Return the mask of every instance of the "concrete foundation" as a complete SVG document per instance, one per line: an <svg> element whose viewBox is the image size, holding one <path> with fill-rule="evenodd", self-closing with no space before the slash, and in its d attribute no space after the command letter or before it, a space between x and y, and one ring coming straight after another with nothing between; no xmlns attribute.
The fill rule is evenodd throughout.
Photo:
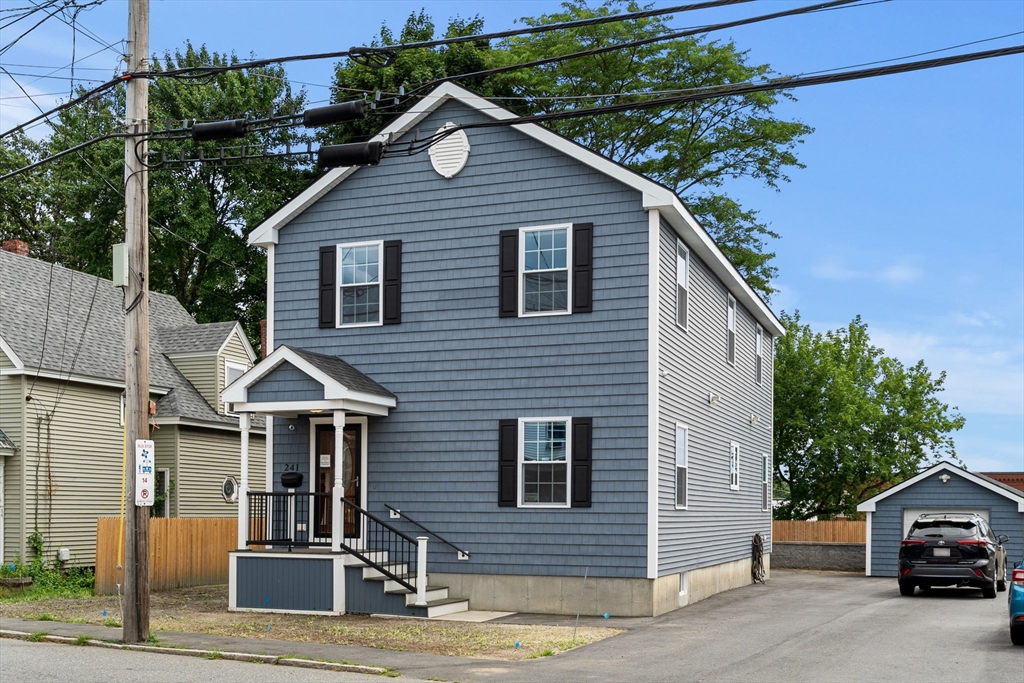
<svg viewBox="0 0 1024 683"><path fill-rule="evenodd" d="M840 571L863 572L865 567L865 543L859 543L778 542L773 543L776 566L782 568L827 570L832 571Z"/></svg>
<svg viewBox="0 0 1024 683"><path fill-rule="evenodd" d="M563 615L575 615L578 609L582 615L598 616L607 613L613 616L656 616L698 601L716 593L751 584L751 559L744 559L689 571L682 575L672 574L654 579L639 579L588 577L584 586L583 576L569 577L430 573L431 583L449 586L449 596L468 599L472 610L503 611ZM766 571L770 564L770 555L764 558ZM681 586L687 589L681 593Z"/></svg>

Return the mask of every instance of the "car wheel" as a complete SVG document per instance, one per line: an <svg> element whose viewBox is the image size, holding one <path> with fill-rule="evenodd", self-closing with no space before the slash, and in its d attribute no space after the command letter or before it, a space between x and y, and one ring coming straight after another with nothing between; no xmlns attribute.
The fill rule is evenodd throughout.
<svg viewBox="0 0 1024 683"><path fill-rule="evenodd" d="M909 582L899 581L899 589L901 596L913 596L915 589L915 585Z"/></svg>
<svg viewBox="0 0 1024 683"><path fill-rule="evenodd" d="M994 578L992 582L982 587L983 598L990 599L994 599L997 593L996 582Z"/></svg>
<svg viewBox="0 0 1024 683"><path fill-rule="evenodd" d="M1011 642L1015 645L1020 646L1024 646L1024 627L1017 626L1010 628L1010 632Z"/></svg>

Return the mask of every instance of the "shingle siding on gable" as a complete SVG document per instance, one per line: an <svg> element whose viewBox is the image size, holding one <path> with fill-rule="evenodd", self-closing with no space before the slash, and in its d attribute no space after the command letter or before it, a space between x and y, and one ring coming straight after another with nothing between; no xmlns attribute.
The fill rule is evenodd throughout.
<svg viewBox="0 0 1024 683"><path fill-rule="evenodd" d="M668 226L660 226L659 366L666 374L659 381L659 576L749 557L752 533L763 535L766 553L771 551L771 513L761 511L761 456L772 454L772 360L770 343L764 345L763 384L755 384L755 320L742 306L737 306L736 365L728 364L726 356L726 287L692 251L690 256L688 325L685 333L676 323L676 235ZM675 423L689 427L688 509L675 510ZM729 490L729 445L733 440L740 445L740 490ZM721 396L717 405L709 405L708 392ZM750 414L759 415L758 424L751 425Z"/></svg>
<svg viewBox="0 0 1024 683"><path fill-rule="evenodd" d="M434 173L427 154L384 160L379 166L359 170L281 231L276 253L274 342L338 355L397 394L398 405L386 419L370 419L367 502L372 513L386 514L385 503L398 507L472 554L465 563L433 544L431 571L574 575L641 577L646 575L647 215L640 194L513 130L501 127L467 131L472 149L466 168L450 181ZM558 415L593 417L593 507L588 509L521 509L497 507L498 419ZM498 318L498 237L500 230L568 222L594 223L594 313L528 318ZM379 238L403 240L402 324L377 328L319 329L317 325L317 257L320 246ZM275 483L289 458L308 475L309 459L304 420L291 432L282 420L275 422ZM417 126L426 134L446 123L483 120L461 104L447 103Z"/></svg>
<svg viewBox="0 0 1024 683"><path fill-rule="evenodd" d="M987 508L991 527L996 534L1006 534L1011 538L1006 545L1008 564L1019 562L1024 553L1024 513L1019 513L1016 502L954 474L945 485L939 478L943 472L936 473L911 486L877 502L875 511L872 515L871 540L871 572L873 576L896 577L900 541L903 537L903 513L906 508Z"/></svg>
<svg viewBox="0 0 1024 683"><path fill-rule="evenodd" d="M254 385L248 389L247 397L249 402L272 402L290 400L320 401L324 399L324 393L323 386L290 363L283 362Z"/></svg>

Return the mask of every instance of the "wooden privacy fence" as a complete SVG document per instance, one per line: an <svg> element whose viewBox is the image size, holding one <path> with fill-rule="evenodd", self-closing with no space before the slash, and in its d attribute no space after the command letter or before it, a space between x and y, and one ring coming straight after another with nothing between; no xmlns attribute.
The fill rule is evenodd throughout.
<svg viewBox="0 0 1024 683"><path fill-rule="evenodd" d="M155 591L200 585L223 584L228 583L228 552L237 547L237 518L151 518L149 526L150 575L151 589ZM118 584L124 585L123 571L117 568L119 555L123 563L123 551L119 553L118 542L121 537L121 518L98 518L97 528L95 591L97 595L116 594Z"/></svg>
<svg viewBox="0 0 1024 683"><path fill-rule="evenodd" d="M772 538L773 542L807 542L830 543L866 543L866 521L843 520L809 521L775 520L773 524Z"/></svg>

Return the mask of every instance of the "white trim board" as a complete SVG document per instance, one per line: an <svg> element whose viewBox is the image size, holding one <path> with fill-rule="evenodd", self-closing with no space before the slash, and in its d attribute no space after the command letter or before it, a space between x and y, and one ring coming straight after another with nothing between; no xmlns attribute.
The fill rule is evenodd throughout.
<svg viewBox="0 0 1024 683"><path fill-rule="evenodd" d="M0 349L8 358L14 366L15 369L22 370L25 368L23 363L13 349L1 335L0 337Z"/></svg>
<svg viewBox="0 0 1024 683"><path fill-rule="evenodd" d="M647 579L657 579L659 571L659 486L659 468L660 452L659 433L661 416L659 399L660 343L660 211L652 208L648 213L648 353L648 364L647 438L648 444L647 465Z"/></svg>
<svg viewBox="0 0 1024 683"><path fill-rule="evenodd" d="M858 512L875 512L877 502L909 487L941 471L948 471L954 475L963 477L969 481L1000 495L1017 503L1019 512L1024 513L1024 493L1016 494L991 481L944 461L861 503L857 507Z"/></svg>
<svg viewBox="0 0 1024 683"><path fill-rule="evenodd" d="M725 255L672 191L639 174L537 124L527 123L513 126L516 130L642 193L644 209L657 209L689 247L701 258L754 317L776 336L785 335L785 329L775 315L746 282ZM505 120L516 118L515 114L476 94L450 82L441 84L373 138L376 142L399 138L448 100L456 100L495 120ZM343 167L330 170L252 231L248 238L249 245L266 246L278 243L278 231L331 190L357 171L358 167Z"/></svg>

